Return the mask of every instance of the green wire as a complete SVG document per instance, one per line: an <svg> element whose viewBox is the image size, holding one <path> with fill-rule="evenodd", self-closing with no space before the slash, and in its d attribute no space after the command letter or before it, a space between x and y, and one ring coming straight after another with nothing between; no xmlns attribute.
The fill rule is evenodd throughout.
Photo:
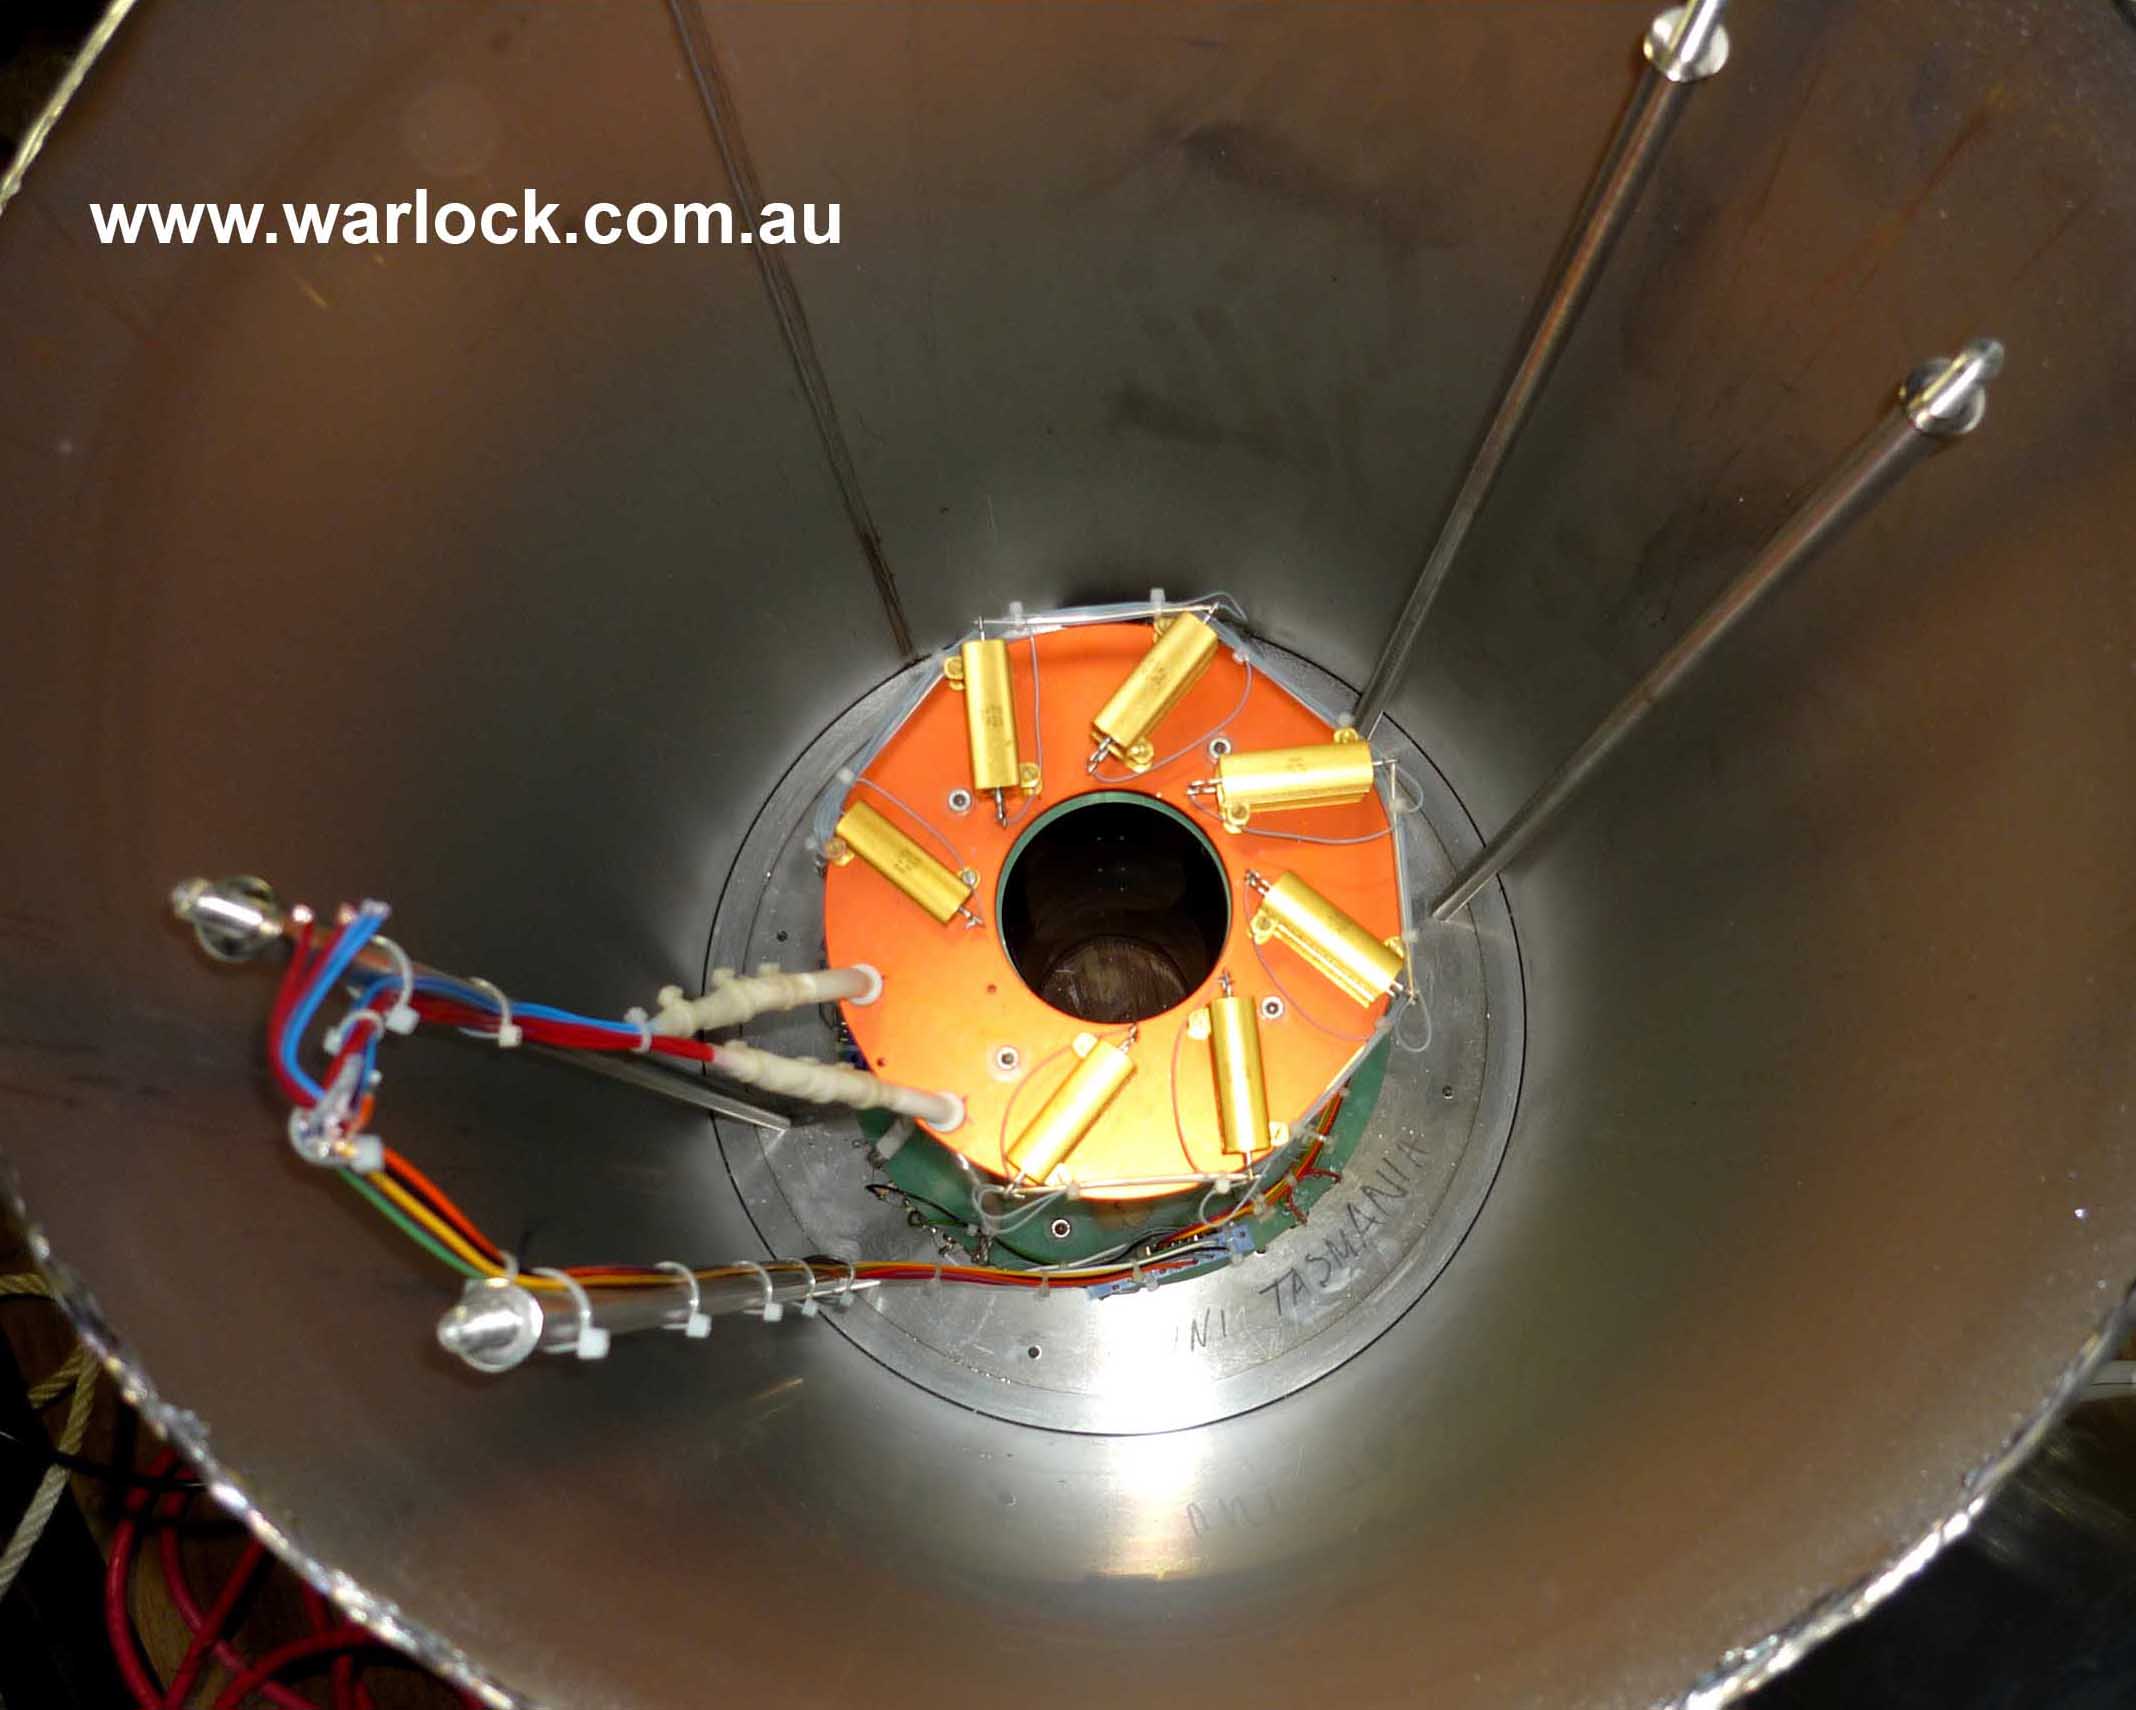
<svg viewBox="0 0 2136 1710"><path fill-rule="evenodd" d="M403 1233L436 1258L467 1277L479 1279L483 1274L452 1253L407 1218L382 1195L357 1175L342 1170L342 1178Z"/></svg>

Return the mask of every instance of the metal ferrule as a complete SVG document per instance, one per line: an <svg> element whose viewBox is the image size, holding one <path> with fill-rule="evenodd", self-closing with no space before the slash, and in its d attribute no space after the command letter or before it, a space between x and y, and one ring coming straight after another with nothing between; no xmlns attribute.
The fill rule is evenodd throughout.
<svg viewBox="0 0 2136 1710"><path fill-rule="evenodd" d="M1730 45L1728 36L1720 21L1726 0L1693 0L1660 13L1653 21L1641 46L1646 58L1659 74L1675 83L1696 82L1712 76L1726 65Z"/></svg>
<svg viewBox="0 0 2136 1710"><path fill-rule="evenodd" d="M1248 882L1262 892L1262 905L1249 924L1254 942L1263 944L1272 938L1289 946L1316 970L1361 1005L1368 1005L1395 988L1406 965L1400 939L1375 940L1369 931L1294 874L1285 874L1270 884L1249 873Z"/></svg>
<svg viewBox="0 0 2136 1710"><path fill-rule="evenodd" d="M1023 783L1018 747L1007 644L999 639L965 640L958 654L944 664L949 683L964 694L973 790L979 792L1014 789Z"/></svg>
<svg viewBox="0 0 2136 1710"><path fill-rule="evenodd" d="M1228 753L1218 762L1215 791L1223 824L1233 832L1243 828L1255 812L1298 810L1355 803L1373 792L1375 777L1371 747L1355 730L1343 728L1326 744Z"/></svg>
<svg viewBox="0 0 2136 1710"><path fill-rule="evenodd" d="M1072 1047L1081 1060L1009 1148L1009 1162L1017 1178L1032 1182L1045 1182L1090 1132L1118 1092L1135 1073L1135 1065L1125 1045L1098 1041L1092 1034L1077 1034Z"/></svg>
<svg viewBox="0 0 2136 1710"><path fill-rule="evenodd" d="M1108 750L1119 753L1131 771L1147 770L1155 756L1150 734L1204 674L1222 645L1215 631L1195 615L1182 614L1156 620L1156 639L1148 652L1093 719L1091 728L1101 756Z"/></svg>
<svg viewBox="0 0 2136 1710"><path fill-rule="evenodd" d="M1226 1151L1247 1163L1288 1137L1284 1125L1270 1121L1261 1054L1256 1000L1242 995L1226 994L1213 999L1206 1012L1220 1125Z"/></svg>
<svg viewBox="0 0 2136 1710"><path fill-rule="evenodd" d="M962 913L976 882L946 867L866 802L851 803L837 822L833 843L825 853L840 866L857 856L943 925Z"/></svg>

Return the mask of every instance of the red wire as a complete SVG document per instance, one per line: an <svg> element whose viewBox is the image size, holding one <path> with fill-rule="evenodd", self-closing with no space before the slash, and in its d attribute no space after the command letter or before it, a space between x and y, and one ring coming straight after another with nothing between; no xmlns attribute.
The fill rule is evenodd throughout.
<svg viewBox="0 0 2136 1710"><path fill-rule="evenodd" d="M332 1710L357 1710L358 1704L354 1657L343 1656L335 1659L331 1671ZM307 1584L302 1587L302 1596L314 1634L329 1632L336 1624L334 1613L324 1596Z"/></svg>
<svg viewBox="0 0 2136 1710"><path fill-rule="evenodd" d="M388 1171L401 1178L404 1184L429 1201L433 1208L495 1262L502 1262L502 1253L459 1207L419 1169L403 1156L387 1147L384 1156Z"/></svg>
<svg viewBox="0 0 2136 1710"><path fill-rule="evenodd" d="M206 1661L231 1626L237 1607L265 1557L265 1547L254 1537L248 1542L202 1623L198 1626L163 1698L163 1710L182 1710Z"/></svg>
<svg viewBox="0 0 2136 1710"><path fill-rule="evenodd" d="M234 1678L214 1702L213 1710L240 1710L247 1696L269 1684L276 1675L303 1662L365 1650L387 1648L379 1638L359 1626L347 1625L301 1638L263 1654L248 1670Z"/></svg>
<svg viewBox="0 0 2136 1710"><path fill-rule="evenodd" d="M107 1634L123 1680L138 1710L162 1710L162 1695L141 1659L132 1628L128 1595L140 1521L148 1499L147 1491L135 1488L126 1494L124 1515L114 1532L112 1550L105 1577L104 1606ZM175 1454L165 1450L147 1469L152 1476L164 1476L176 1462Z"/></svg>
<svg viewBox="0 0 2136 1710"><path fill-rule="evenodd" d="M158 1542L166 1587L178 1613L189 1629L198 1634L206 1623L185 1565L180 1535L168 1522L178 1517L186 1501L184 1493L175 1493L159 1502L157 1518L165 1525ZM250 1666L251 1657L224 1633L215 1636L213 1655L228 1672L237 1673ZM265 1688L266 1695L284 1710L318 1710L307 1698L275 1683Z"/></svg>
<svg viewBox="0 0 2136 1710"><path fill-rule="evenodd" d="M308 920L298 929L270 1017L268 1028L268 1056L271 1069L284 1094L294 1104L307 1107L314 1101L288 1073L282 1061L281 1038L288 1015L305 983L312 966L313 923Z"/></svg>

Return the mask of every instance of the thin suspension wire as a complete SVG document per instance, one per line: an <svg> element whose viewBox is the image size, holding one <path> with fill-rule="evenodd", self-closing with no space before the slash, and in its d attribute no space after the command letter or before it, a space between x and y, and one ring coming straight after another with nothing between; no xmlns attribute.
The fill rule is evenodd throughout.
<svg viewBox="0 0 2136 1710"><path fill-rule="evenodd" d="M880 783L862 773L856 772L852 781L857 785L864 785L878 793L926 830L949 852L959 871L969 868L972 864L960 849L929 820Z"/></svg>

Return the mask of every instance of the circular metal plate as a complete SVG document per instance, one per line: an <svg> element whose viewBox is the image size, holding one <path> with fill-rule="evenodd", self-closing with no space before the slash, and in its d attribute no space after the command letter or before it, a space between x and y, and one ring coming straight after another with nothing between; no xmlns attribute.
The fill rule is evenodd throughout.
<svg viewBox="0 0 2136 1710"><path fill-rule="evenodd" d="M1431 1285L1472 1223L1502 1158L1518 1092L1524 1033L1519 955L1501 893L1494 886L1457 922L1431 923L1427 903L1455 870L1446 843L1467 852L1479 841L1450 787L1408 739L1385 723L1375 739L1421 801L1400 823L1402 875L1419 930L1414 966L1423 1001L1409 1012L1372 1119L1341 1180L1314 1204L1309 1223L1277 1237L1265 1252L1185 1282L1096 1300L1077 1290L1038 1292L942 1287L876 1291L833 1322L870 1355L936 1394L1000 1417L1055 1429L1131 1434L1189 1427L1258 1407L1321 1377L1372 1341ZM823 952L822 883L807 845L809 809L928 663L885 683L850 709L797 762L751 828L717 912L707 966L806 965ZM812 1115L776 1137L723 1118L714 1120L727 1163L749 1215L773 1252L934 1260L932 1238L864 1190L873 1177L852 1115ZM767 1049L828 1057L838 1050L833 1017L809 1011L759 1018L746 1037ZM1346 705L1348 691L1314 667L1264 648L1273 669L1312 703ZM1263 1031L1305 1025L1292 1008ZM1264 842L1273 860L1292 845Z"/></svg>
<svg viewBox="0 0 2136 1710"><path fill-rule="evenodd" d="M1015 1126L1027 1123L1067 1069L1070 1041L1092 1025L1035 991L1004 945L1009 875L1045 827L1098 802L1179 820L1209 857L1230 897L1229 929L1161 1014L1144 1018L1134 1073L1061 1167L1097 1199L1151 1198L1179 1190L1181 1169L1216 1170L1223 1152L1205 1049L1175 1049L1188 1009L1215 997L1220 970L1253 995L1286 988L1304 1013L1262 1030L1261 1053L1271 1114L1286 1122L1303 1115L1346 1067L1386 1004L1355 1005L1282 944L1257 945L1250 927L1260 904L1243 875L1294 873L1380 940L1401 930L1400 870L1379 796L1268 820L1269 835L1225 830L1211 800L1189 796L1188 784L1211 774L1205 743L1218 725L1243 749L1278 749L1330 741L1331 725L1272 678L1222 651L1160 725L1157 765L1129 774L1114 760L1092 776L1084 768L1091 714L1150 651L1149 625L1123 622L1062 628L1010 643L1006 651L1023 752L1041 757L1044 793L997 824L991 806L950 824L927 810L968 773L965 695L939 682L864 769L856 794L936 856L979 875L972 901L987 918L984 931L938 921L858 859L827 871L822 927L789 942L823 943L832 965L871 964L889 983L881 1002L847 1008L846 1022L872 1068L889 1079L962 1097L967 1117L940 1139L994 1177L1007 1176ZM1020 1051L1031 1085L989 1076L989 1052L1005 1042ZM1116 895L1132 887L1099 858L1096 892ZM1058 989L1092 977L1089 962L1053 970ZM1119 946L1108 946L1107 968L1125 974ZM1358 842L1301 841L1285 831Z"/></svg>

